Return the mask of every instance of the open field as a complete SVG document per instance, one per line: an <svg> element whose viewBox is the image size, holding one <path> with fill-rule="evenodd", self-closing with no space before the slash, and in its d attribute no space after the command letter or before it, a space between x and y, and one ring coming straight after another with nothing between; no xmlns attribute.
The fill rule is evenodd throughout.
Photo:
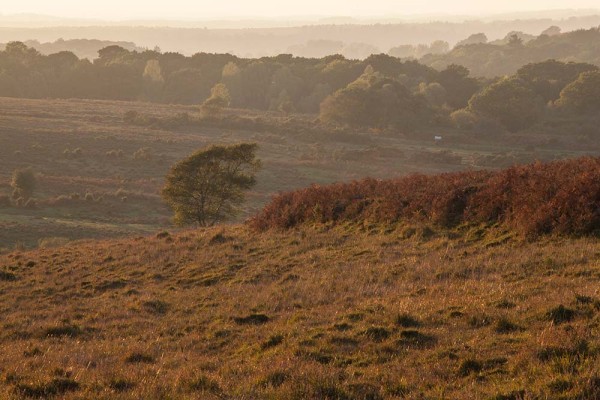
<svg viewBox="0 0 600 400"><path fill-rule="evenodd" d="M336 130L318 125L310 115L288 115L232 110L228 115L241 119L241 124L195 122L191 123L169 123L185 112L192 120L200 118L197 107L164 105L145 103L78 100L33 100L0 98L0 195L11 195L10 177L14 169L31 166L38 175L37 206L30 208L18 207L0 208L0 248L9 249L15 246L33 247L46 238L47 243L83 238L104 238L153 232L170 226L170 212L163 204L159 195L164 176L171 165L196 149L209 144L248 141L257 142L264 167L258 176L258 184L238 219L242 220L255 213L274 193L307 186L311 184L353 180L367 176L384 178L416 172L434 173L475 168L496 168L537 159L549 160L599 153L599 145L572 138L556 137L540 134L491 137L482 133L467 134L451 130L406 133L400 132L382 134L376 131ZM144 118L153 118L164 123L144 125L126 122L124 116L127 111L134 111ZM444 143L434 144L433 135L444 135Z"/></svg>
<svg viewBox="0 0 600 400"><path fill-rule="evenodd" d="M0 299L2 319L0 334L0 394L1 398L126 399L567 399L590 400L600 398L600 243L596 238L578 239L550 238L528 243L510 234L488 230L483 236L465 228L445 232L422 226L353 225L302 227L293 231L257 233L242 225L101 242L79 241L60 248L10 253L0 257Z"/></svg>

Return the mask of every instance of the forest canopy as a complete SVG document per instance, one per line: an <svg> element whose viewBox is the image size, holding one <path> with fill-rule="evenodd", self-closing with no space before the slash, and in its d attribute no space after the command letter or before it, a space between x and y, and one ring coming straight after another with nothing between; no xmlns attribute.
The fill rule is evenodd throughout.
<svg viewBox="0 0 600 400"><path fill-rule="evenodd" d="M348 59L341 55L331 55L320 58L303 58L285 54L257 59L242 58L229 54L198 53L190 57L175 53L163 53L159 49L138 51L113 45L100 49L95 60L81 59L67 50L46 56L20 42L9 42L0 53L0 96L31 98L76 98L149 101L162 103L203 105L204 112L214 114L226 107L293 113L319 114L321 121L332 124L409 131L429 126L443 126L466 130L481 130L493 123L510 132L529 129L549 119L574 115L578 118L588 118L598 111L598 65L600 61L600 30L594 29L562 33L550 30L536 38L514 32L503 41L488 43L484 35L473 35L449 52L440 42L435 45L438 55L426 55L420 61L383 54L372 55L364 60ZM494 78L475 78L471 71L487 64L510 66L511 74L500 73ZM581 62L559 60L574 54Z"/></svg>

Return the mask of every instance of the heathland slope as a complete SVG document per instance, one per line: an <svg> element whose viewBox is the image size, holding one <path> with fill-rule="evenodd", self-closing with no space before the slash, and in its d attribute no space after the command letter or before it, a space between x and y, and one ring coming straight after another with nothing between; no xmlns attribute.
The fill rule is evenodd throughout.
<svg viewBox="0 0 600 400"><path fill-rule="evenodd" d="M555 229L535 231L537 240L527 239L519 219L462 220L445 225L434 219L414 218L377 219L367 203L364 214L343 210L337 220L306 219L289 226L256 224L275 210L276 198L252 224L194 230L102 242L74 242L64 247L27 252L15 251L0 256L0 301L3 318L0 336L0 394L1 398L130 399L401 399L597 399L600 395L600 243L592 228L584 230ZM440 175L439 179L457 183L464 176L488 176L474 196L511 177L503 187L509 205L499 211L539 204L521 197L523 186L537 182L536 193L560 206L561 186L580 201L567 218L574 222L589 209L597 213L600 189L571 168L575 162L594 176L596 159L512 168L497 174ZM413 191L387 192L390 197L406 197L408 206L415 203ZM324 215L322 204L309 204L315 216ZM545 179L557 180L556 190L546 189ZM394 181L398 188L415 178ZM345 200L337 185L330 190ZM583 187L592 193L587 197L577 190Z"/></svg>
<svg viewBox="0 0 600 400"><path fill-rule="evenodd" d="M276 233L257 233L244 226L211 229L108 242L78 242L62 248L13 253L0 257L0 301L3 317L0 338L0 398L206 399L211 398L250 399L447 399L597 399L600 394L600 242L595 238L559 239L525 242L498 233L481 236L481 232L445 232L417 226L390 227L346 225L329 229L323 226Z"/></svg>
<svg viewBox="0 0 600 400"><path fill-rule="evenodd" d="M228 110L217 120L203 119L197 107L128 102L77 100L33 100L0 98L0 251L20 245L31 248L41 242L142 234L170 227L171 214L158 195L169 167L195 150L211 144L254 142L259 145L258 155L263 162L256 189L249 194L240 218L244 219L256 213L274 193L302 188L314 183L346 182L364 177L388 178L416 172L434 173L486 168L498 169L517 163L568 158L598 154L600 143L591 139L583 140L580 136L551 133L527 134L489 134L478 130L468 135L448 128L427 130L413 133L396 132L392 135L366 129L332 129L317 122L309 115ZM36 174L38 184L33 194L37 207L19 207L4 200L11 196L11 176L14 170L31 167ZM435 142L433 135L443 135L443 142ZM124 114L137 116L132 122Z"/></svg>

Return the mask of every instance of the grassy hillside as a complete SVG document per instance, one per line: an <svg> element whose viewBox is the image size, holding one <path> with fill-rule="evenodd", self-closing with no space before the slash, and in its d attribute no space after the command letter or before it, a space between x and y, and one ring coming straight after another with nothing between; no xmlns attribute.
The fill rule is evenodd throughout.
<svg viewBox="0 0 600 400"><path fill-rule="evenodd" d="M61 248L9 253L0 257L0 299L2 319L0 334L0 394L1 398L128 399L404 399L598 399L600 392L600 242L595 238L548 238L535 242L523 241L508 232L488 230L447 231L420 225L341 224L335 227L319 225L280 232L257 233L244 225L102 242L76 242Z"/></svg>
<svg viewBox="0 0 600 400"><path fill-rule="evenodd" d="M201 147L210 144L246 141L257 142L264 167L258 177L258 186L248 197L247 207L240 217L240 221L255 213L276 193L317 184L348 181L364 177L389 178L416 172L430 173L456 171L465 169L498 168L521 162L567 158L598 153L598 144L574 136L539 134L533 135L474 133L467 134L449 129L408 133L399 131L384 135L375 130L342 130L320 125L310 116L233 110L220 121L201 120L197 107L161 105L147 103L74 100L31 100L0 98L0 197L11 195L10 178L14 169L31 166L38 175L38 187L34 194L37 206L33 208L0 206L0 250L58 243L81 238L102 238L142 234L170 227L170 213L158 196L165 175L171 165ZM138 112L134 121L125 119L125 113ZM442 134L443 143L434 143L433 136Z"/></svg>

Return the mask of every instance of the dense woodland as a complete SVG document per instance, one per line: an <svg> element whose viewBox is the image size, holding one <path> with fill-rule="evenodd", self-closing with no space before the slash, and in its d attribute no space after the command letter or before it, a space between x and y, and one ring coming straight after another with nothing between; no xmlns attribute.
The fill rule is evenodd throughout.
<svg viewBox="0 0 600 400"><path fill-rule="evenodd" d="M407 131L430 126L452 126L465 131L473 130L489 132L502 131L514 132L542 125L548 121L574 121L583 136L595 135L591 118L600 109L600 73L596 64L600 64L600 29L562 33L550 29L548 33L534 39L513 35L504 42L484 44L485 35L474 35L446 55L423 57L428 63L438 65L456 61L440 70L414 60L408 60L383 54L373 55L364 60L349 60L338 54L320 58L301 58L286 54L258 59L244 59L228 54L197 53L189 58L177 53L163 53L158 50L133 51L114 45L101 49L93 62L65 51L46 56L20 42L10 42L0 54L0 96L34 98L77 98L127 100L199 105L206 101L219 106L283 112L319 113L322 121L343 125ZM520 66L515 74L486 79L472 77L468 68L458 64L465 60L476 60L481 65ZM552 58L585 60L587 62L557 61Z"/></svg>
<svg viewBox="0 0 600 400"><path fill-rule="evenodd" d="M421 62L438 69L444 68L451 64L459 64L468 68L474 76L492 77L512 74L524 65L543 61L550 59L591 63L600 66L600 29L578 30L562 33L559 27L552 26L537 36L528 35L521 32L509 32L504 39L489 42L485 34L475 34L459 43L449 52L442 54L435 54L431 52L421 58Z"/></svg>
<svg viewBox="0 0 600 400"><path fill-rule="evenodd" d="M106 47L116 45L131 51L143 51L144 49L137 46L133 42L119 41L111 41L92 39L72 39L70 40L58 39L51 42L41 42L37 40L28 40L23 42L26 46L33 48L42 54L47 55L58 53L64 51L71 52L80 58L87 58L93 60L98 56L98 51ZM0 44L0 50L5 50L6 44Z"/></svg>

